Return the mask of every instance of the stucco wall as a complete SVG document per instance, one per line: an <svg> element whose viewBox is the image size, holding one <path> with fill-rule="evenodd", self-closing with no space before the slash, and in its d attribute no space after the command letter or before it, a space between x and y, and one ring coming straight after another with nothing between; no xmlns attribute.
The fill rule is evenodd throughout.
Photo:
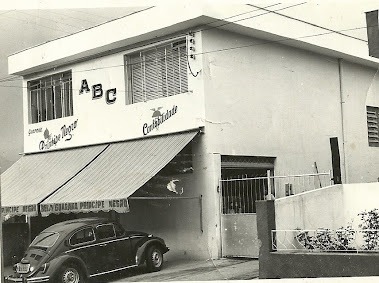
<svg viewBox="0 0 379 283"><path fill-rule="evenodd" d="M341 121L338 64L338 60L282 45L265 42L257 39L228 32L211 29L203 32L203 73L205 88L205 103L206 131L212 138L209 145L211 151L223 154L238 155L269 156L277 157L275 165L275 173L315 173L314 162L317 162L319 171L327 171L331 169L330 137L338 137L341 141ZM216 50L225 50L218 52L211 52ZM248 47L233 49L240 46Z"/></svg>
<svg viewBox="0 0 379 283"><path fill-rule="evenodd" d="M351 184L337 185L316 190L288 197L275 200L276 226L277 230L307 229L311 230L320 228L337 229L352 223L353 228L357 228L361 222L358 213L371 210L375 208L379 208L379 183L363 183L361 184Z"/></svg>
<svg viewBox="0 0 379 283"><path fill-rule="evenodd" d="M345 144L347 167L347 183L376 182L379 176L379 166L376 164L379 157L379 147L369 147L368 142L366 106L372 106L379 107L379 75L377 70L342 61L342 75L343 81L342 85L343 91L343 102L345 137Z"/></svg>

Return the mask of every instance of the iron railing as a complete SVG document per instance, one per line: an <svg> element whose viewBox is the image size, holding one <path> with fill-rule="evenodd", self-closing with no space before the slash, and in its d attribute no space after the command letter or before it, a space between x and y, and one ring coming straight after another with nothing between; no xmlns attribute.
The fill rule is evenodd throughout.
<svg viewBox="0 0 379 283"><path fill-rule="evenodd" d="M256 213L256 201L261 200L275 198L279 198L296 194L324 187L331 185L331 172L324 173L310 174L284 175L272 176L269 169L266 176L253 177L241 176L237 176L237 178L231 178L220 180L220 184L222 195L222 214L249 213Z"/></svg>

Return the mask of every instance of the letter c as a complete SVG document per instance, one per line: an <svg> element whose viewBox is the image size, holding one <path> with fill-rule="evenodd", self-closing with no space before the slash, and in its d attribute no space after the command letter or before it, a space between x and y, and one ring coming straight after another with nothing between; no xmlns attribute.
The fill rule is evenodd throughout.
<svg viewBox="0 0 379 283"><path fill-rule="evenodd" d="M106 91L106 102L107 104L111 104L115 103L116 99L116 88L112 88L114 89L110 89ZM110 98L110 95L112 95L112 98Z"/></svg>

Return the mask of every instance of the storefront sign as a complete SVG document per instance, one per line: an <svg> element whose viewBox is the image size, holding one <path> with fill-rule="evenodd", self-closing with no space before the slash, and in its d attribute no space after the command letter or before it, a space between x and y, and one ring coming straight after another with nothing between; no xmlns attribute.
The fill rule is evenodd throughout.
<svg viewBox="0 0 379 283"><path fill-rule="evenodd" d="M176 114L178 108L175 104L172 108L173 109L166 110L166 112L161 113L160 110L162 107L155 108L151 109L153 112L152 118L153 118L152 122L148 123L144 123L143 128L143 134L144 136L148 134L153 130L156 129L156 131L159 127L161 125L166 121Z"/></svg>
<svg viewBox="0 0 379 283"><path fill-rule="evenodd" d="M18 206L14 206L6 207L2 207L2 216L4 217L8 215L23 215L36 216L38 215L37 206L38 205L22 205Z"/></svg>
<svg viewBox="0 0 379 283"><path fill-rule="evenodd" d="M127 199L116 199L112 200L100 200L79 202L67 203L42 204L40 206L42 216L47 216L52 213L57 213L55 214L64 213L68 213L75 212L73 213L85 212L89 212L108 211L113 210L119 213L124 213L129 212L129 205Z"/></svg>
<svg viewBox="0 0 379 283"><path fill-rule="evenodd" d="M56 134L50 134L49 130L46 128L44 132L44 140L41 140L39 144L39 148L41 151L50 149L50 148L54 147L62 140L66 141L70 141L71 140L73 135L73 131L77 128L78 120L75 120L74 122L68 125L63 125L60 130L61 130L60 133Z"/></svg>

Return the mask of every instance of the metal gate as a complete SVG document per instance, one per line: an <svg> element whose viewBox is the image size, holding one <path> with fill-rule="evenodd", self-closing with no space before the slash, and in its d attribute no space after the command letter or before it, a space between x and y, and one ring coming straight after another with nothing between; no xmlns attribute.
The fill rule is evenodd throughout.
<svg viewBox="0 0 379 283"><path fill-rule="evenodd" d="M220 181L221 193L221 217L222 257L243 257L258 258L259 254L259 243L257 233L256 201L264 199L267 193L268 181L267 177L258 177L254 178L249 178L227 179Z"/></svg>
<svg viewBox="0 0 379 283"><path fill-rule="evenodd" d="M279 198L301 193L331 185L331 172L311 174L285 175L277 176L272 175L269 169L266 176L258 177L244 177L232 178L220 180L221 194L221 225L222 257L248 257L257 258L259 255L259 243L257 235L257 226L256 203L257 200L271 199L272 197Z"/></svg>

